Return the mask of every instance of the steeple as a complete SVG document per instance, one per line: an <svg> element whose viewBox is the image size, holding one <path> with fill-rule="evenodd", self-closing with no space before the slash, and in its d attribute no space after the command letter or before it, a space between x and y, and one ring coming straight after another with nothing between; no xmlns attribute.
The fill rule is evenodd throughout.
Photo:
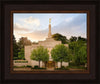
<svg viewBox="0 0 100 84"><path fill-rule="evenodd" d="M49 27L48 38L51 38L51 18L49 18Z"/></svg>

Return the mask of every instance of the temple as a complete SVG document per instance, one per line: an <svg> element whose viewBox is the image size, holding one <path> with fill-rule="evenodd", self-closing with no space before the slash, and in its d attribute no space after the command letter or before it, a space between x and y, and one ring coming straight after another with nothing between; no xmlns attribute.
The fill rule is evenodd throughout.
<svg viewBox="0 0 100 84"><path fill-rule="evenodd" d="M32 50L37 48L38 46L42 46L48 49L49 51L49 60L46 65L47 69L50 70L54 68L54 66L60 68L60 62L55 62L57 63L54 62L51 56L51 52L52 48L54 48L56 45L61 44L62 44L61 41L57 41L52 38L51 29L51 17L49 20L49 26L48 30L49 28L48 34L48 38L45 38L47 39L43 41L39 41L38 44L33 44L29 46L26 46L24 47L25 51L25 58L28 62L28 65L31 65L33 67L37 65L39 65L38 61L32 60L30 58ZM68 62L62 62L63 67L64 66L68 66ZM45 65L42 61L40 63L40 67L45 67ZM68 44L66 44L64 45L68 47Z"/></svg>

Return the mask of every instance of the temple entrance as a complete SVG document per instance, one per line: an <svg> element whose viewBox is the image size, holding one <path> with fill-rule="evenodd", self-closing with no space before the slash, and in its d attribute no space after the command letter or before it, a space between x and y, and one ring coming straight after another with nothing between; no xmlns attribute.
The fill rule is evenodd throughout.
<svg viewBox="0 0 100 84"><path fill-rule="evenodd" d="M48 61L47 64L47 70L54 70L55 64L56 63L52 61Z"/></svg>

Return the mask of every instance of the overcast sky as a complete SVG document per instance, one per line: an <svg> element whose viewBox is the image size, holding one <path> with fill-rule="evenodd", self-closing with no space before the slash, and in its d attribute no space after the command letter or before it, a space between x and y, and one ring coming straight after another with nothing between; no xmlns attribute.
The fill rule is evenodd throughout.
<svg viewBox="0 0 100 84"><path fill-rule="evenodd" d="M22 37L26 37L33 42L35 41L36 42L43 40L44 40L47 38L48 34L49 27L48 29L49 22L49 18L51 18L51 30L52 34L59 33L67 37L68 39L72 36L78 36L85 37L86 39L87 35L87 14L85 13L14 13L13 16L13 29L14 27L13 33L15 36L17 41Z"/></svg>

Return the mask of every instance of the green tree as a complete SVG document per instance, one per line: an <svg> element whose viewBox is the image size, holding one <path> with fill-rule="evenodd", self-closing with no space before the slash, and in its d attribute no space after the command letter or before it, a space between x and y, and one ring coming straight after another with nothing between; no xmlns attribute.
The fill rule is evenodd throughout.
<svg viewBox="0 0 100 84"><path fill-rule="evenodd" d="M19 59L23 59L24 60L25 59L24 54L24 49L23 47L20 51L19 53L18 51L18 57Z"/></svg>
<svg viewBox="0 0 100 84"><path fill-rule="evenodd" d="M21 37L18 42L17 44L18 46L18 59L25 59L24 54L24 46L27 45L31 45L32 44L30 40L27 39L27 37Z"/></svg>
<svg viewBox="0 0 100 84"><path fill-rule="evenodd" d="M18 52L19 52L17 43L14 35L13 36L13 58L14 60L18 59Z"/></svg>
<svg viewBox="0 0 100 84"><path fill-rule="evenodd" d="M82 46L78 52L78 56L76 56L80 58L80 64L85 65L86 62L87 64L87 51L86 46Z"/></svg>
<svg viewBox="0 0 100 84"><path fill-rule="evenodd" d="M71 42L77 41L77 37L75 36L71 36L70 41Z"/></svg>
<svg viewBox="0 0 100 84"><path fill-rule="evenodd" d="M53 38L58 41L60 41L64 44L68 43L68 38L67 40L66 36L64 36L58 33L54 34L53 33L52 38Z"/></svg>
<svg viewBox="0 0 100 84"><path fill-rule="evenodd" d="M67 62L69 62L73 60L72 57L73 56L71 51L72 50L68 48L67 51L68 56L66 56L64 61Z"/></svg>
<svg viewBox="0 0 100 84"><path fill-rule="evenodd" d="M18 42L19 50L23 48L24 48L25 45L31 45L33 43L31 41L26 38L28 37L21 37Z"/></svg>
<svg viewBox="0 0 100 84"><path fill-rule="evenodd" d="M72 58L71 58L74 63L78 65L83 64L87 61L87 59L85 59L87 56L86 52L87 54L86 49L86 42L81 40L78 41L74 42L76 41L72 42L70 42L69 45L69 49L71 50L72 54ZM83 62L84 60L84 63Z"/></svg>
<svg viewBox="0 0 100 84"><path fill-rule="evenodd" d="M49 60L49 56L47 48L42 47L44 46L40 46L38 47L36 48L38 49L34 49L31 54L30 58L33 60L39 61L39 68L40 66L40 61L47 62Z"/></svg>
<svg viewBox="0 0 100 84"><path fill-rule="evenodd" d="M55 46L54 48L51 50L51 55L53 59L55 62L61 62L61 67L62 67L62 63L63 61L68 61L67 59L70 59L68 58L68 48L66 46L64 46L64 44L60 44ZM67 58L67 59L66 58Z"/></svg>
<svg viewBox="0 0 100 84"><path fill-rule="evenodd" d="M78 37L78 41L85 41L86 43L87 39L80 36Z"/></svg>

